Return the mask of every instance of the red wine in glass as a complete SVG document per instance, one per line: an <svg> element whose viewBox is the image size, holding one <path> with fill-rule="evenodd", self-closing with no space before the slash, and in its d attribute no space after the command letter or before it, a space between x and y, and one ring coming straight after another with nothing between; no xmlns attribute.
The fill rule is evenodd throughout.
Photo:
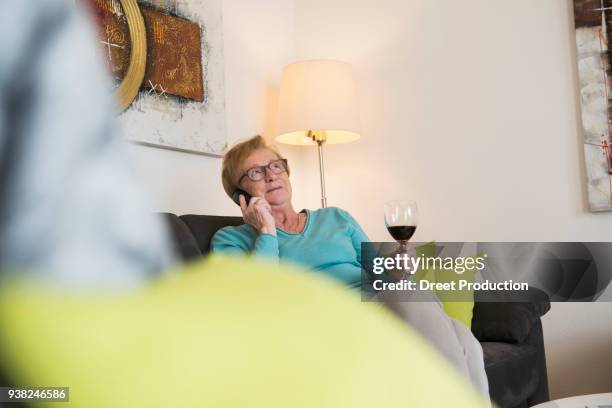
<svg viewBox="0 0 612 408"><path fill-rule="evenodd" d="M416 226L387 226L387 229L392 237L397 241L408 241L412 237L416 230Z"/></svg>
<svg viewBox="0 0 612 408"><path fill-rule="evenodd" d="M416 202L412 201L404 201L397 200L387 202L384 207L385 215L385 224L390 234L400 245L399 252L404 254L407 250L407 244L416 231L417 225L418 212Z"/></svg>

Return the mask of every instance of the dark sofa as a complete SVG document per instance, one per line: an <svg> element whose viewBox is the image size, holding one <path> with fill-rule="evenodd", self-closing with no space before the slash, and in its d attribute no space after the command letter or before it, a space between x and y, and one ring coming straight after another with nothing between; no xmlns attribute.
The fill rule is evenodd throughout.
<svg viewBox="0 0 612 408"><path fill-rule="evenodd" d="M472 323L472 331L483 347L486 371L488 376L490 396L501 408L525 408L549 400L547 375L541 318L550 308L550 303L546 299L536 302L499 302L491 302L487 294L477 294ZM162 213L170 228L176 253L186 262L199 259L209 253L210 239L218 229L230 225L240 225L244 222L241 217L234 217L199 215L188 215L178 216L168 213Z"/></svg>

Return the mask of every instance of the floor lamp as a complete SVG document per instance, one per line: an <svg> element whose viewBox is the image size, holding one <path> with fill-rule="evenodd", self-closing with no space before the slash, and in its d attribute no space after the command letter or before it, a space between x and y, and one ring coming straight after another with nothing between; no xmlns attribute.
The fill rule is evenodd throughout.
<svg viewBox="0 0 612 408"><path fill-rule="evenodd" d="M321 188L321 204L324 209L327 205L325 186L323 144L335 144L351 142L359 139L359 123L354 82L350 65L343 62L328 60L309 60L293 63L284 68L281 81L279 99L279 134L275 139L283 144L317 146Z"/></svg>

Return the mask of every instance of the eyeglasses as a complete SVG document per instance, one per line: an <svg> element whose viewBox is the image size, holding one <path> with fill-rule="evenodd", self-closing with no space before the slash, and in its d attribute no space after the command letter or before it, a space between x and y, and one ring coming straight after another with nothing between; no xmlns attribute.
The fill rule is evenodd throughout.
<svg viewBox="0 0 612 408"><path fill-rule="evenodd" d="M287 159L278 159L280 160L271 161L266 165L253 167L249 169L242 175L238 181L238 185L240 185L244 177L248 177L252 181L259 181L265 178L266 173L266 169L268 169L274 174L280 174L287 171Z"/></svg>

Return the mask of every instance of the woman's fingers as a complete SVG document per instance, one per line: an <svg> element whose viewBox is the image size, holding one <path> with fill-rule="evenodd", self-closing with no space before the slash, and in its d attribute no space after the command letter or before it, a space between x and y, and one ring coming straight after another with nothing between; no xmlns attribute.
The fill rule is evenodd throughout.
<svg viewBox="0 0 612 408"><path fill-rule="evenodd" d="M239 197L239 202L241 210L242 210L243 216L246 214L247 206L246 200L244 196L245 195L240 194Z"/></svg>
<svg viewBox="0 0 612 408"><path fill-rule="evenodd" d="M271 214L271 207L269 203L263 198L261 198L257 201L256 205L263 211L265 211L270 214Z"/></svg>
<svg viewBox="0 0 612 408"><path fill-rule="evenodd" d="M255 196L253 196L249 204L252 208L261 208L261 207L266 205L268 203L267 202L264 198Z"/></svg>
<svg viewBox="0 0 612 408"><path fill-rule="evenodd" d="M265 208L271 215L271 207L270 205L266 200L265 204Z"/></svg>
<svg viewBox="0 0 612 408"><path fill-rule="evenodd" d="M243 216L247 222L249 221L253 224L262 224L266 223L268 218L271 214L271 207L267 201L263 197L253 196L248 204L242 194L239 198L240 204L243 214Z"/></svg>
<svg viewBox="0 0 612 408"><path fill-rule="evenodd" d="M240 205L245 223L249 224L261 233L267 233L275 235L275 222L271 210L270 204L262 197L252 197L248 203L246 201L243 195L239 196Z"/></svg>
<svg viewBox="0 0 612 408"><path fill-rule="evenodd" d="M244 218L254 222L258 218L258 214L261 214L261 198L257 197L252 197L248 204L242 194L239 199L240 200L240 204L243 214Z"/></svg>

